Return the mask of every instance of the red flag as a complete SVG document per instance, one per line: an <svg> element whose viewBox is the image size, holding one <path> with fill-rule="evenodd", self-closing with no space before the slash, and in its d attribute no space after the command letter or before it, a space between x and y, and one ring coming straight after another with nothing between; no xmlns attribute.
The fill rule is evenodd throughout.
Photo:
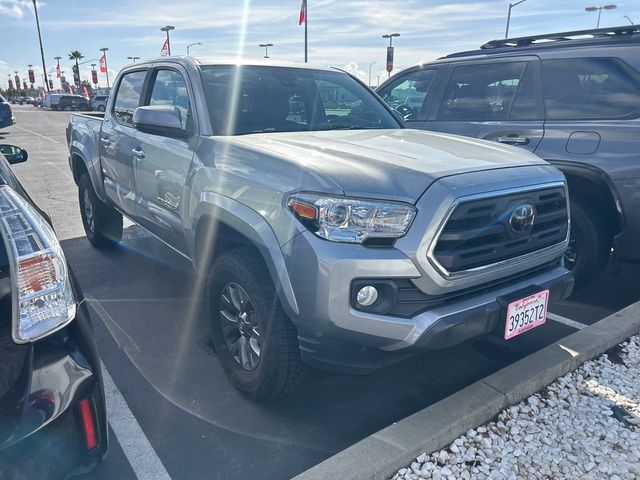
<svg viewBox="0 0 640 480"><path fill-rule="evenodd" d="M57 78L61 78L61 71L59 63L56 67L56 76Z"/></svg>
<svg viewBox="0 0 640 480"><path fill-rule="evenodd" d="M302 3L299 16L299 25L302 25L302 23L306 23L307 11L307 0L302 0Z"/></svg>
<svg viewBox="0 0 640 480"><path fill-rule="evenodd" d="M106 56L103 54L99 61L100 68L100 72L103 73L107 73L106 60Z"/></svg>
<svg viewBox="0 0 640 480"><path fill-rule="evenodd" d="M164 43L162 47L160 55L163 56L167 56L169 52L169 39L167 38Z"/></svg>
<svg viewBox="0 0 640 480"><path fill-rule="evenodd" d="M86 85L83 85L83 93L85 97L89 97L90 96L89 93L88 89Z"/></svg>

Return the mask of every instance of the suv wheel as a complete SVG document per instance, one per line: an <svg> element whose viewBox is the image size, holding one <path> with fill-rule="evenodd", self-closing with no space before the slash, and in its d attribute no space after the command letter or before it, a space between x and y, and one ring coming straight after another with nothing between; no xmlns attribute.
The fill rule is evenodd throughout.
<svg viewBox="0 0 640 480"><path fill-rule="evenodd" d="M605 220L599 215L584 201L571 201L571 229L569 246L565 254L565 265L575 275L576 287L585 287L597 279L607 265L611 251L611 238L608 226Z"/></svg>
<svg viewBox="0 0 640 480"><path fill-rule="evenodd" d="M288 393L299 387L308 378L309 368L301 362L297 338L297 331L283 311L268 272L259 254L249 247L242 247L225 252L214 261L207 280L209 314L212 321L212 337L221 365L232 384L240 391L255 400L268 400Z"/></svg>
<svg viewBox="0 0 640 480"><path fill-rule="evenodd" d="M100 112L104 112L105 110L105 106L103 105L99 105L97 108L98 111Z"/></svg>
<svg viewBox="0 0 640 480"><path fill-rule="evenodd" d="M121 214L104 203L97 197L90 180L87 174L83 174L80 179L79 184L79 201L83 225L87 238L94 247L102 249L115 247L121 241L123 230L123 220Z"/></svg>

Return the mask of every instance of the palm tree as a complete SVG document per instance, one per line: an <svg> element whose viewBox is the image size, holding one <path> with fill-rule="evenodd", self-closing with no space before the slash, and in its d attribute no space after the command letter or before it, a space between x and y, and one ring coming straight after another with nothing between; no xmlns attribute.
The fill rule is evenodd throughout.
<svg viewBox="0 0 640 480"><path fill-rule="evenodd" d="M70 60L75 61L74 82L77 88L78 86L79 88L80 81L79 83L80 76L78 59L79 60L85 57L79 52L81 51L75 50L71 51L68 56ZM77 77L78 81L75 81Z"/></svg>

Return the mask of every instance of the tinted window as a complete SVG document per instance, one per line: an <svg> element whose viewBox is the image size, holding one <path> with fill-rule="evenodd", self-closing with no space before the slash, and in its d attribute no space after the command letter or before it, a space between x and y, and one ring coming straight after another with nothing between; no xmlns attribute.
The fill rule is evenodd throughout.
<svg viewBox="0 0 640 480"><path fill-rule="evenodd" d="M640 88L638 82L627 73L615 59L587 58L585 59L570 59L546 60L542 62L543 82L547 118L556 119L618 118L628 116L640 107Z"/></svg>
<svg viewBox="0 0 640 480"><path fill-rule="evenodd" d="M462 66L455 68L446 90L443 102L437 119L447 121L491 121L536 119L535 92L533 82L533 70L527 62L516 62Z"/></svg>
<svg viewBox="0 0 640 480"><path fill-rule="evenodd" d="M113 108L113 116L117 121L126 125L132 125L132 121L134 110L138 107L141 93L146 75L146 71L135 71L124 75L121 79L116 96Z"/></svg>
<svg viewBox="0 0 640 480"><path fill-rule="evenodd" d="M186 128L188 119L190 116L190 105L187 87L183 77L180 73L172 70L159 70L156 75L153 86L150 98L149 105L170 105L176 107L180 113L181 117L182 127Z"/></svg>
<svg viewBox="0 0 640 480"><path fill-rule="evenodd" d="M402 114L406 120L413 120L421 118L420 113L426 98L432 85L436 73L436 69L425 69L411 72L399 78L393 83L385 87L378 92L383 99L393 108Z"/></svg>
<svg viewBox="0 0 640 480"><path fill-rule="evenodd" d="M393 116L368 89L347 74L337 72L301 69L253 66L204 66L202 70L206 98L216 134L230 135L254 133L346 129L401 128Z"/></svg>

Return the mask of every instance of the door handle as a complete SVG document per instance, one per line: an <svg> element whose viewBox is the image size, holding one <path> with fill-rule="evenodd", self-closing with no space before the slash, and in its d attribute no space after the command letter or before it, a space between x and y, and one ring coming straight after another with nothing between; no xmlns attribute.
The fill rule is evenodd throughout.
<svg viewBox="0 0 640 480"><path fill-rule="evenodd" d="M108 137L101 137L100 140L101 142L105 147L110 145L111 141Z"/></svg>
<svg viewBox="0 0 640 480"><path fill-rule="evenodd" d="M138 159L142 159L145 157L145 153L144 152L140 147L136 147L131 150L132 155Z"/></svg>
<svg viewBox="0 0 640 480"><path fill-rule="evenodd" d="M516 145L528 145L530 141L531 140L527 137L513 136L506 136L502 137L498 137L496 140L497 142L502 143Z"/></svg>

